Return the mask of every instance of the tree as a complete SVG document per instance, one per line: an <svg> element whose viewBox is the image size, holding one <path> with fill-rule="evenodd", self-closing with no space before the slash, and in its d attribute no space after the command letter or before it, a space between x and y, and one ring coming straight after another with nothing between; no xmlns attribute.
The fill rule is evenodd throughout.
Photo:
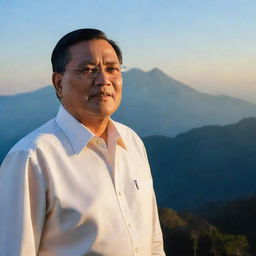
<svg viewBox="0 0 256 256"><path fill-rule="evenodd" d="M225 252L228 256L241 256L242 251L248 247L248 242L245 236L239 235L224 235L223 238L223 240Z"/></svg>
<svg viewBox="0 0 256 256"><path fill-rule="evenodd" d="M197 256L197 251L199 243L199 239L200 233L198 230L192 230L190 234L190 237L193 243L193 256Z"/></svg>

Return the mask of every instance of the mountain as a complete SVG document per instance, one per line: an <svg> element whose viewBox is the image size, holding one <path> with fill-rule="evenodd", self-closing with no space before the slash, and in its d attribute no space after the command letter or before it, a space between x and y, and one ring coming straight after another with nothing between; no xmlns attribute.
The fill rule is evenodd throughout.
<svg viewBox="0 0 256 256"><path fill-rule="evenodd" d="M161 136L153 136L144 138L154 179L154 183L159 205L163 207L178 209L194 208L207 202L225 201L251 195L256 194L256 142L254 139L256 136L256 118L249 118L232 125L222 126L207 126L200 128L194 129L186 133L181 134L173 138L169 138Z"/></svg>
<svg viewBox="0 0 256 256"><path fill-rule="evenodd" d="M234 123L244 118L256 116L256 105L245 101L225 96L214 96L198 92L182 83L175 80L168 76L158 69L154 69L149 72L144 72L137 69L132 69L124 75L123 100L121 106L114 116L117 120L121 120L136 131L142 136L158 135L173 136L197 127L201 127L207 125L222 125Z"/></svg>
<svg viewBox="0 0 256 256"><path fill-rule="evenodd" d="M123 98L122 103L118 111L113 115L113 119L126 124L138 132L140 136L158 135L173 136L196 127L212 124L227 124L236 122L246 117L256 116L256 105L245 101L225 96L213 96L201 93L171 78L158 69L154 69L149 72L144 72L138 69L133 69L124 73ZM56 97L52 86L48 86L37 91L9 96L0 96L0 161L15 142L33 129L55 116L59 103Z"/></svg>

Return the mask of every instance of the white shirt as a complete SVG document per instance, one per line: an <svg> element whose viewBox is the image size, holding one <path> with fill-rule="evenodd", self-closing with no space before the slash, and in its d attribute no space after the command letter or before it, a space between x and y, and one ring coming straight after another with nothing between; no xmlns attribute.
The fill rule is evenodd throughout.
<svg viewBox="0 0 256 256"><path fill-rule="evenodd" d="M108 148L102 138L96 136L72 116L61 106L57 116L24 138L14 146L3 161L0 171L0 256L83 256L87 255L96 256L137 256L164 255L162 237L149 165L143 143L131 129L117 122L110 121L108 127Z"/></svg>

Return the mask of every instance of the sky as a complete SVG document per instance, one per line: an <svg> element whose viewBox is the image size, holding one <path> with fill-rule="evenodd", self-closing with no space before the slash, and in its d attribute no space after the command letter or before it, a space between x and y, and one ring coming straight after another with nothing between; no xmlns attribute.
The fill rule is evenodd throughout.
<svg viewBox="0 0 256 256"><path fill-rule="evenodd" d="M59 39L68 32L76 29L89 27L99 29L105 32L108 37L116 41L123 51L124 63L128 70L132 68L139 68L145 71L149 71L156 67L160 69L168 75L202 92L213 94L223 94L247 100L256 104L256 0L109 0L46 0L42 1L24 0L0 0L0 57L0 95L5 95L31 91L51 84L51 67L50 58L52 50Z"/></svg>

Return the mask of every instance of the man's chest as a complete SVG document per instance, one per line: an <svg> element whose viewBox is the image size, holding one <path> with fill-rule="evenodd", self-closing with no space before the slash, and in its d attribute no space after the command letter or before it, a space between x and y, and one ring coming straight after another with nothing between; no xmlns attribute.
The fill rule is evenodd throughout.
<svg viewBox="0 0 256 256"><path fill-rule="evenodd" d="M152 182L148 165L146 161L134 152L130 152L120 147L116 148L114 162L106 148L92 148L87 148L78 155L60 157L62 156L54 157L49 166L48 174L49 190L47 194L48 206L47 211L46 230L56 230L54 236L61 236L76 232L81 233L81 229L86 234L90 229L90 234L95 234L95 239L90 246L98 249L99 244L107 242L117 247L123 239L122 243L131 246L129 240L133 240L133 244L142 247L139 237L143 234L148 233L148 228L151 227L152 199ZM110 230L114 230L114 234L108 233Z"/></svg>

